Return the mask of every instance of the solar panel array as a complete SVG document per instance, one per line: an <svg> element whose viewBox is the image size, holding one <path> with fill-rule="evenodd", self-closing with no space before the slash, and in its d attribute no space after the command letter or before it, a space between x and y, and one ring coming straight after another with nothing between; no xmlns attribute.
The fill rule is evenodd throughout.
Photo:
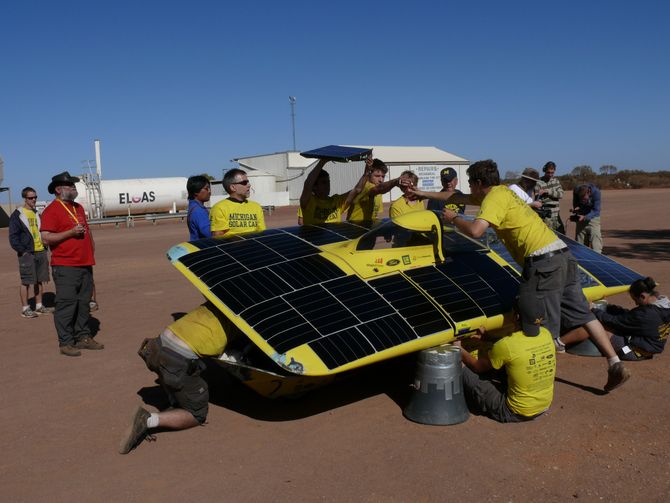
<svg viewBox="0 0 670 503"><path fill-rule="evenodd" d="M365 281L356 276L349 276L321 255L317 246L325 242L338 242L366 232L367 228L351 224L304 226L243 236L230 240L205 240L197 242L199 250L177 259L202 281L212 294L243 319L280 355L307 343L330 370L361 358L425 336L455 328L456 323L484 315L491 316L510 310L510 292L519 288L516 276L502 269L483 253L465 253L456 255L444 264L413 269L406 272Z"/></svg>
<svg viewBox="0 0 670 503"><path fill-rule="evenodd" d="M639 274L607 257L565 236L560 237L568 246L572 254L577 260L579 264L595 277L599 281L607 287L630 285L634 281L643 277ZM586 287L582 281L582 288Z"/></svg>
<svg viewBox="0 0 670 503"><path fill-rule="evenodd" d="M591 276L580 269L580 284L582 288L597 286L599 280L605 287L611 287L628 285L642 276L634 271L618 263L606 256L598 253L587 247L563 235L559 235L560 239L564 241L579 264L583 268L593 276ZM489 244L492 249L520 273L522 269L522 265L516 263L503 244L497 239Z"/></svg>

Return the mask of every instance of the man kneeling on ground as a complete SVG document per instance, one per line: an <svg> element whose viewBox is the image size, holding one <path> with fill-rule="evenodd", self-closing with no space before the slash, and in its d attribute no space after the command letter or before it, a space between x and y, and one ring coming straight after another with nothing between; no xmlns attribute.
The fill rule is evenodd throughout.
<svg viewBox="0 0 670 503"><path fill-rule="evenodd" d="M126 454L136 446L149 434L149 430L157 428L176 430L188 429L204 423L208 413L209 391L207 383L200 375L206 366L201 357L217 357L221 355L230 341L236 328L215 306L208 302L182 317L167 327L159 337L144 340L138 352L150 370L157 373L161 386L168 396L171 408L163 412L151 413L139 405L133 414L132 420L121 441L119 448L120 454Z"/></svg>
<svg viewBox="0 0 670 503"><path fill-rule="evenodd" d="M474 358L469 352L461 347L461 356L466 368L463 368L463 385L466 402L473 413L486 416L502 423L527 421L534 419L547 411L553 400L554 381L556 366L555 349L551 334L546 328L539 326L540 316L535 320L527 320L520 315L515 304L515 332L494 341L492 348L487 351L481 346L478 352L478 358ZM522 309L521 313L531 311L538 306ZM484 335L484 329L479 329L480 335Z"/></svg>

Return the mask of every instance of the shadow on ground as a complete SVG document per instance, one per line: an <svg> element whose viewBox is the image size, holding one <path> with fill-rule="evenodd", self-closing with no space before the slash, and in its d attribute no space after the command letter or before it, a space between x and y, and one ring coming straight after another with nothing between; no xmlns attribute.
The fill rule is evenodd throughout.
<svg viewBox="0 0 670 503"><path fill-rule="evenodd" d="M625 244L614 246L605 246L603 252L607 255L611 257L652 261L663 261L670 260L670 230L667 229L663 230L607 230L606 237L626 240Z"/></svg>
<svg viewBox="0 0 670 503"><path fill-rule="evenodd" d="M208 365L207 371L203 374L210 387L210 405L223 407L255 419L266 421L290 421L315 415L381 394L385 394L398 405L401 412L410 398L415 367L415 358L411 354L409 357L401 358L344 374L334 383L306 393L301 397L270 399L259 395L233 377L217 365ZM144 402L161 410L170 406L165 393L157 386L140 388L138 394Z"/></svg>

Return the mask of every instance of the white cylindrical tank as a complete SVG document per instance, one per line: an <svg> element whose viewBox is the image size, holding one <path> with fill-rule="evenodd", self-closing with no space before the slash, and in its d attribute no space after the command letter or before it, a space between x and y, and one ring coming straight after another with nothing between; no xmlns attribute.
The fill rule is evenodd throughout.
<svg viewBox="0 0 670 503"><path fill-rule="evenodd" d="M104 210L104 216L132 215L139 214L166 212L185 210L188 205L188 194L186 188L187 177L171 177L165 178L129 179L117 180L100 180L100 187ZM78 195L76 201L82 205L90 216L92 205L95 201L94 188L86 186L82 181L76 184Z"/></svg>
<svg viewBox="0 0 670 503"><path fill-rule="evenodd" d="M276 176L260 171L248 171L247 176L251 183L251 191L250 198L253 199L255 195L259 194L274 193L277 189L275 188L276 182Z"/></svg>

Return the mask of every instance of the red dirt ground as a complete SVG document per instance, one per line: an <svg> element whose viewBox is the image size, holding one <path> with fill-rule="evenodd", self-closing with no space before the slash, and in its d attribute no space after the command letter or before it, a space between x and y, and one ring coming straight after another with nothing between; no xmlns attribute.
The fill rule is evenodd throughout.
<svg viewBox="0 0 670 503"><path fill-rule="evenodd" d="M634 376L625 386L606 396L600 392L607 377L604 359L559 355L554 404L549 414L537 421L505 426L475 415L461 425L441 427L415 424L402 417L409 383L367 377L334 385L295 401L265 401L237 386L219 388L206 426L182 432L160 432L157 442L143 444L126 456L117 455L118 440L141 396L156 404L155 380L135 353L142 338L155 335L172 320L171 313L188 311L201 301L201 295L165 260L166 249L187 237L184 223L163 221L157 226L142 223L131 229L108 226L94 230L97 247L96 281L101 309L93 315L101 323L97 339L107 345L104 351L88 351L80 359L60 356L51 316L23 320L19 315L17 262L8 244L0 249L2 327L0 341L3 384L0 477L3 501L316 501L668 501L670 497L670 443L665 422L670 415L668 355L630 365ZM670 190L604 191L603 220L606 253L635 270L656 278L665 294L670 293L670 225L666 219ZM271 227L296 222L294 208L277 210L268 220ZM613 300L630 307L626 294ZM7 229L1 229L0 238L7 244Z"/></svg>

